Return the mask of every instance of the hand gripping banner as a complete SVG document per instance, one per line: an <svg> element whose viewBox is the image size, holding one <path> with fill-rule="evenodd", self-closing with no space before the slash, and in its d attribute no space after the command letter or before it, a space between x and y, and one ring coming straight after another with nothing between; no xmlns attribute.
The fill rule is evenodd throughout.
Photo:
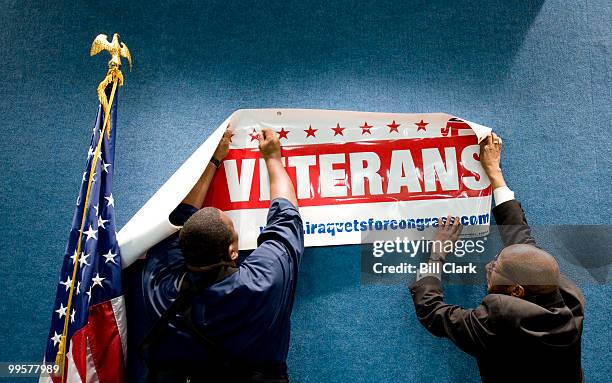
<svg viewBox="0 0 612 383"><path fill-rule="evenodd" d="M229 153L214 177L204 204L224 210L232 219L239 234L240 249L254 249L259 231L265 225L269 198L268 174L259 153L257 135L263 127L271 128L279 134L285 167L294 183L304 224L306 246L322 246L361 243L364 232L422 230L432 224L434 218L448 215L459 216L464 227L464 236L486 235L489 227L491 199L490 183L479 161L479 143L491 130L486 127L443 113L415 114L399 114L321 110L281 109L237 110L196 150L121 230L118 237L125 267L144 254L149 248L179 229L168 222L168 216L193 187L203 172L229 122L234 131Z"/></svg>

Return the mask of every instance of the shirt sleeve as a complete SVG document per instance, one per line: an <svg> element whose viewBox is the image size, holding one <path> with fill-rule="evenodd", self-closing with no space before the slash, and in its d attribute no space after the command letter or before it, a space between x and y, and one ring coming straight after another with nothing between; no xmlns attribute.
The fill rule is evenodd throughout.
<svg viewBox="0 0 612 383"><path fill-rule="evenodd" d="M258 237L258 246L240 265L240 276L242 283L249 290L258 294L266 294L266 313L278 313L292 303L293 296L300 262L304 249L302 222L298 211L287 199L275 199L271 203L267 219L267 224Z"/></svg>
<svg viewBox="0 0 612 383"><path fill-rule="evenodd" d="M299 212L293 204L286 199L282 198L277 198L271 202L267 218L267 224L258 237L258 247L267 242L274 242L282 245L287 251L289 255L299 261L304 251L304 245L303 224Z"/></svg>
<svg viewBox="0 0 612 383"><path fill-rule="evenodd" d="M176 226L183 226L186 221L195 213L200 209L188 204L182 203L181 202L169 216L170 223Z"/></svg>
<svg viewBox="0 0 612 383"><path fill-rule="evenodd" d="M516 199L515 198L514 192L507 186L503 186L497 188L493 190L493 195L495 202L495 206L498 206L505 202L512 200Z"/></svg>

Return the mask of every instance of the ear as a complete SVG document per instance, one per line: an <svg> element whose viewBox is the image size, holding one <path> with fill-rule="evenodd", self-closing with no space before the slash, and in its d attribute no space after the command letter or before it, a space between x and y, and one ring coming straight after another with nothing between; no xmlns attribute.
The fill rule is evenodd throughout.
<svg viewBox="0 0 612 383"><path fill-rule="evenodd" d="M234 246L233 242L228 248L228 256L229 260L233 262L237 260L238 256L238 249L235 247Z"/></svg>
<svg viewBox="0 0 612 383"><path fill-rule="evenodd" d="M525 296L525 292L523 287L522 286L517 284L518 285L510 286L509 289L509 295L520 298L522 298Z"/></svg>

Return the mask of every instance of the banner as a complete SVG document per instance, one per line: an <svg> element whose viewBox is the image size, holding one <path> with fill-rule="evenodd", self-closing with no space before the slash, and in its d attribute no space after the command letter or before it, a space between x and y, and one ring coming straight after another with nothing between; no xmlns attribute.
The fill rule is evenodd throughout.
<svg viewBox="0 0 612 383"><path fill-rule="evenodd" d="M490 132L489 128L442 113L416 114L399 114L321 110L263 109L236 111L211 135L126 225L119 233L119 242L125 266L129 265L149 248L178 229L169 223L168 215L188 193L201 175L229 121L234 131L229 153L213 180L204 204L224 210L232 219L239 234L240 249L256 248L256 239L264 225L269 204L269 186L265 163L259 156L257 135L263 127L271 128L279 134L284 164L296 188L300 210L304 223L306 247L361 243L364 234L376 231L397 232L412 228L417 233L437 221L437 217L451 215L460 217L465 236L487 235L490 218L491 194L490 183L479 162L479 142Z"/></svg>

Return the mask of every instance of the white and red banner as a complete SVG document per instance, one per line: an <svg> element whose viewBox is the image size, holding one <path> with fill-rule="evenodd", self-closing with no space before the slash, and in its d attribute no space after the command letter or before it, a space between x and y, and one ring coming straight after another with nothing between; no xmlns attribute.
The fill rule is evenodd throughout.
<svg viewBox="0 0 612 383"><path fill-rule="evenodd" d="M479 141L490 132L489 128L442 113L418 114L399 114L319 110L265 109L236 111L194 153L126 225L118 234L124 266L129 265L150 247L178 229L169 223L168 215L188 193L204 170L228 122L232 125L234 132L229 154L216 174L205 203L222 209L232 218L239 233L241 249L254 249L259 231L265 224L269 199L269 185L265 164L259 153L257 135L264 126L279 133L284 164L296 188L300 210L304 223L306 246L319 246L361 243L364 234L376 231L390 232L408 229L418 232L431 225L437 217L451 215L460 217L466 235L482 235L487 233L490 217L491 195L490 183L479 162Z"/></svg>

